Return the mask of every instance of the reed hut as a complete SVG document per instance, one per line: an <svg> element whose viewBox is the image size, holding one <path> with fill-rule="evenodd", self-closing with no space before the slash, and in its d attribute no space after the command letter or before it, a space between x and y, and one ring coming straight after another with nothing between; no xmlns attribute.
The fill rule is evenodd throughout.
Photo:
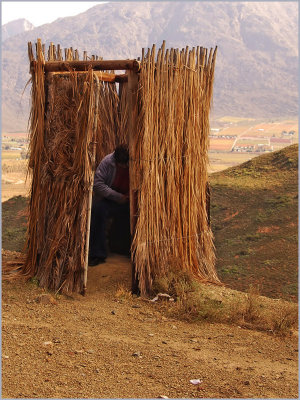
<svg viewBox="0 0 300 400"><path fill-rule="evenodd" d="M103 156L111 152L117 144L125 143L129 144L130 196L132 290L143 295L150 293L154 280L175 268L190 270L199 281L219 283L215 268L215 257L212 233L209 222L207 201L209 120L217 48L208 50L202 47L178 49L165 49L165 41L156 52L156 45L147 50L142 49L141 58L132 60L105 60L96 56L88 57L85 51L80 61L78 51L71 48L64 50L64 58L59 45L50 44L47 56L44 46L39 38L34 49L30 42L28 48L32 86L31 96L32 100L30 120L29 170L32 179L27 240L27 256L23 271L27 276L38 278L40 286L56 291L84 293L86 289L91 197L94 171Z"/></svg>

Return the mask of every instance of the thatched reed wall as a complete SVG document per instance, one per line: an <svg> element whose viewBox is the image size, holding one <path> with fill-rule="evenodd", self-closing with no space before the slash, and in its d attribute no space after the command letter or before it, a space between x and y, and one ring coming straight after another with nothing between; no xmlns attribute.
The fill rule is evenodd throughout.
<svg viewBox="0 0 300 400"><path fill-rule="evenodd" d="M86 252L87 213L88 207L89 190L93 182L93 144L95 143L95 152L96 164L118 144L126 139L126 106L121 113L120 105L124 103L124 95L119 99L115 84L100 81L97 93L92 69L85 73L48 73L45 77L44 70L45 63L41 43L37 42L36 66L32 69L32 103L30 119L29 172L32 176L30 207L27 238L27 258L23 271L27 276L35 276L42 286L56 291L60 289L66 292L83 291L83 274ZM99 118L95 118L95 95L98 96L98 112ZM66 52L67 59L71 59L70 52ZM123 135L115 135L123 130ZM31 52L30 59L34 58Z"/></svg>
<svg viewBox="0 0 300 400"><path fill-rule="evenodd" d="M132 248L141 291L145 293L149 291L155 278L168 273L169 268L181 268L189 270L201 281L219 283L215 270L215 258L212 233L208 221L206 202L208 152L209 116L211 102L216 51L208 54L205 48L174 50L165 50L163 45L159 50L156 58L154 45L142 59L142 65L139 80L139 92L140 108L137 134L134 146L134 160L130 175L131 183L138 192L138 216Z"/></svg>
<svg viewBox="0 0 300 400"><path fill-rule="evenodd" d="M214 267L215 259L213 238L208 219L207 204L207 178L209 118L213 84L216 50L209 53L203 48L165 50L164 43L156 55L155 46L142 56L137 89L138 104L137 131L130 134L130 177L131 193L135 193L137 203L134 211L135 227L132 245L132 257L141 294L150 293L154 280L175 267L191 271L196 278L204 282L220 283ZM36 276L42 286L56 290L81 291L83 287L83 269L85 261L88 200L88 194L93 178L93 143L96 143L96 164L119 143L128 143L129 121L133 110L129 110L127 84L123 83L118 90L115 83L101 82L96 95L93 71L82 74L74 72L62 73L48 73L45 81L43 53L42 44L37 42L37 60L32 71L32 100L30 150L30 170L32 174L32 183L28 237L28 254L24 272L29 276ZM48 54L48 60L62 60L61 50L51 45ZM78 59L78 54L70 49L65 52L66 60ZM29 51L30 60L34 59L32 50ZM97 103L97 118L95 118L95 103Z"/></svg>
<svg viewBox="0 0 300 400"><path fill-rule="evenodd" d="M115 83L102 82L99 95L99 106L98 123L96 137L97 146L96 161L96 165L98 165L104 156L112 152L115 147L120 144L128 144L127 121L128 117L127 113L126 92L127 83L125 83L120 94L118 92Z"/></svg>

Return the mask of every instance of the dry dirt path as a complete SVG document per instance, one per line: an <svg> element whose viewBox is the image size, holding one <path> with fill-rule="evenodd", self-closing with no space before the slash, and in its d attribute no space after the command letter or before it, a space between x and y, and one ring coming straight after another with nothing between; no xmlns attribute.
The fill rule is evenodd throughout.
<svg viewBox="0 0 300 400"><path fill-rule="evenodd" d="M61 296L52 304L37 303L35 299L44 292L33 284L19 282L3 282L2 305L2 398L157 398L162 395L171 398L298 398L297 339L293 337L283 339L259 332L218 324L193 324L164 317L158 305L138 298L123 298L115 296L118 284L130 287L130 265L126 258L114 256L105 264L89 269L87 296L75 295L71 297ZM190 379L201 379L202 383L198 385L191 384Z"/></svg>

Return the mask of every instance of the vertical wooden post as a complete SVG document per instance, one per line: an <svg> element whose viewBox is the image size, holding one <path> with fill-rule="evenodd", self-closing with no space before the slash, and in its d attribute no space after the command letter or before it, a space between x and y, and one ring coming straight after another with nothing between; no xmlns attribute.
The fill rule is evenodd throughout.
<svg viewBox="0 0 300 400"><path fill-rule="evenodd" d="M93 140L92 145L92 157L91 161L92 165L92 177L89 189L88 205L87 214L87 226L86 239L85 260L83 276L83 288L81 294L85 296L87 285L88 259L89 250L90 228L91 219L92 199L93 189L94 175L96 167L95 163L96 153L96 135L98 114L99 96L100 89L100 85L98 77L93 72L93 78L96 82L96 88L94 91L93 95L95 99L94 102L94 114L92 140Z"/></svg>
<svg viewBox="0 0 300 400"><path fill-rule="evenodd" d="M133 175L132 168L134 168L134 161L136 156L134 153L134 138L137 134L137 127L138 107L137 100L138 102L138 97L137 93L138 89L138 73L133 70L127 71L128 77L128 90L127 94L128 110L128 123L129 145L129 167L130 177ZM137 194L131 180L130 189L130 219L131 241L132 241L134 236L137 218ZM132 269L132 293L139 294L139 284L134 261L131 255Z"/></svg>

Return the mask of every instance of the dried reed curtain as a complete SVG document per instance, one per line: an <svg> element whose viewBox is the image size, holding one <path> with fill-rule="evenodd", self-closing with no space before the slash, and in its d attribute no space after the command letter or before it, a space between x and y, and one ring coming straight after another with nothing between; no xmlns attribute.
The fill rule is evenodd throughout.
<svg viewBox="0 0 300 400"><path fill-rule="evenodd" d="M118 97L115 84L101 82L99 97L99 116L96 137L93 137L94 107L95 97L93 71L85 73L49 73L45 78L44 69L44 49L38 40L37 47L37 60L31 71L32 77L32 104L30 118L29 171L32 175L31 194L27 238L27 258L23 270L24 275L38 278L40 286L65 292L83 291L83 272L85 260L87 223L88 195L89 188L93 181L92 156L93 140L97 142L97 160L112 151L117 142L124 140L125 135L116 138L116 130L122 127L126 128L126 106L121 113ZM49 47L50 59L54 58L53 46ZM31 62L34 58L30 47L29 55ZM66 58L71 60L70 51L66 51Z"/></svg>
<svg viewBox="0 0 300 400"><path fill-rule="evenodd" d="M128 111L126 97L127 83L120 84L119 92L118 92L116 83L101 82L101 88L99 96L99 115L96 139L97 143L96 160L96 165L98 165L103 158L114 150L117 145L124 144L128 144L127 122L128 118Z"/></svg>
<svg viewBox="0 0 300 400"><path fill-rule="evenodd" d="M134 143L134 152L130 178L132 187L138 192L138 215L132 249L142 295L150 291L154 278L167 274L169 269L176 267L191 271L197 279L208 282L219 283L215 268L215 257L212 232L208 222L206 204L206 196L208 153L209 117L212 94L216 50L209 53L203 48L165 51L163 43L156 57L154 45L142 58L141 71L139 75L139 109L138 130Z"/></svg>

